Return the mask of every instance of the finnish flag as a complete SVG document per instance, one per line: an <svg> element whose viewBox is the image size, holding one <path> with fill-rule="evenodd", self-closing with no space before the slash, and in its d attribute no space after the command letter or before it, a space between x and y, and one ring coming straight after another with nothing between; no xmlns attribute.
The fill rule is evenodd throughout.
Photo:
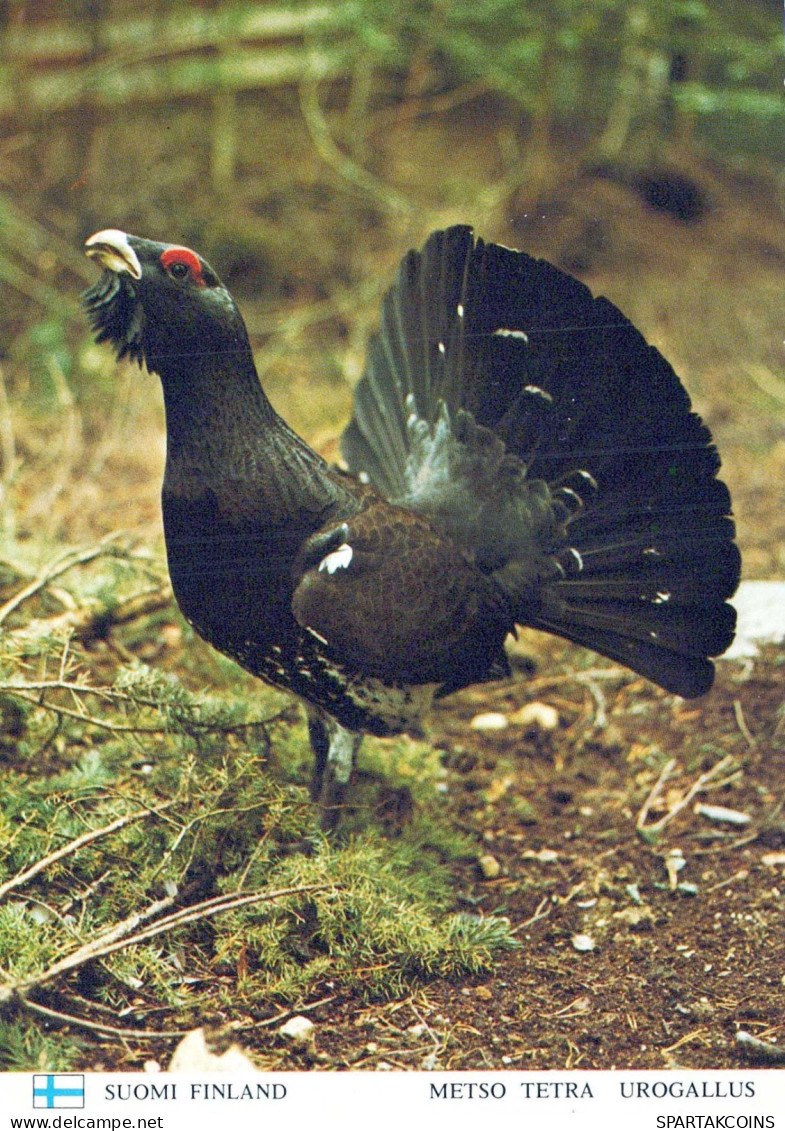
<svg viewBox="0 0 785 1131"><path fill-rule="evenodd" d="M35 1074L33 1078L33 1107L50 1109L57 1108L83 1108L85 1099L84 1074Z"/></svg>

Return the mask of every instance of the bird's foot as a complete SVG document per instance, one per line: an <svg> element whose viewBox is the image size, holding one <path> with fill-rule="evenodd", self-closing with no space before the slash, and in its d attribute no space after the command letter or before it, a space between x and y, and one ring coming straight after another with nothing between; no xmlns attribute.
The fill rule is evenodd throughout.
<svg viewBox="0 0 785 1131"><path fill-rule="evenodd" d="M314 773L310 791L312 799L321 809L321 826L324 831L332 831L338 823L348 790L362 736L346 729L329 717L309 713L308 721L309 735L315 758Z"/></svg>

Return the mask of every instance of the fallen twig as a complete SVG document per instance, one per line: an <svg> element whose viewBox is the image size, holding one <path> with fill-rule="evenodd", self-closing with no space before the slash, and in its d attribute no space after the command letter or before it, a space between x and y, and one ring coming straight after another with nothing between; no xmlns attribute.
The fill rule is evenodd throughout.
<svg viewBox="0 0 785 1131"><path fill-rule="evenodd" d="M97 544L80 551L69 550L45 565L31 581L0 607L0 625L25 601L43 589L52 581L75 566L88 563L106 552L107 545L119 536L111 533Z"/></svg>
<svg viewBox="0 0 785 1131"><path fill-rule="evenodd" d="M162 1040L173 1038L183 1038L190 1030L172 1030L160 1031L118 1027L99 1022L92 1021L81 1017L56 1010L25 998L24 1004L30 1011L59 1022L73 1026L88 1029L109 1036L139 1040L153 1039Z"/></svg>
<svg viewBox="0 0 785 1131"><path fill-rule="evenodd" d="M10 892L23 885L56 862L78 851L96 840L109 835L134 822L152 815L156 815L173 803L167 801L157 809L147 809L123 816L107 825L95 830L91 830L37 861L27 869L13 877L0 886L0 901Z"/></svg>
<svg viewBox="0 0 785 1131"><path fill-rule="evenodd" d="M526 920L519 924L508 933L513 935L538 921L547 917L550 913L552 909L552 904L549 897L545 896L540 902L532 915Z"/></svg>
<svg viewBox="0 0 785 1131"><path fill-rule="evenodd" d="M748 745L751 750L757 750L758 746L757 741L748 728L744 715L742 705L739 699L733 701L733 708L735 719L739 729Z"/></svg>
<svg viewBox="0 0 785 1131"><path fill-rule="evenodd" d="M734 777L737 771L733 771L730 776L718 781L718 776L733 765L734 759L728 754L707 771L699 776L686 792L658 821L647 825L646 821L652 805L660 794L665 783L676 765L676 761L672 759L665 765L640 811L636 824L636 830L643 835L648 836L658 833L692 802L699 793L725 785Z"/></svg>
<svg viewBox="0 0 785 1131"><path fill-rule="evenodd" d="M274 1016L260 1021L254 1021L250 1023L239 1022L228 1027L233 1031L240 1032L260 1028L272 1027L294 1015L307 1013L330 1003L335 1000L337 995L331 995L314 1002L285 1010Z"/></svg>
<svg viewBox="0 0 785 1131"><path fill-rule="evenodd" d="M575 678L578 683L587 688L594 701L595 710L593 724L593 730L603 730L607 728L608 724L608 717L605 698L603 691L594 679L588 673L578 673Z"/></svg>
<svg viewBox="0 0 785 1131"><path fill-rule="evenodd" d="M647 828L646 823L650 810L655 801L659 796L665 783L672 772L676 765L676 759L670 759L664 766L645 801L639 813L636 823L636 831L641 832Z"/></svg>
<svg viewBox="0 0 785 1131"><path fill-rule="evenodd" d="M258 891L247 893L228 893L173 912L146 928L138 930L140 924L166 911L174 902L174 896L168 896L118 923L40 973L16 982L8 981L0 990L0 1004L16 997L24 999L29 992L92 961L103 959L116 951L137 945L176 928L255 903L265 902L293 895L329 890L333 885L314 884L268 891Z"/></svg>
<svg viewBox="0 0 785 1131"><path fill-rule="evenodd" d="M131 621L167 608L172 602L172 588L167 584L132 596L112 607L102 603L94 602L71 609L52 617L34 619L13 633L14 639L25 640L67 633L79 639L89 638L99 632L103 634L112 626L126 624Z"/></svg>
<svg viewBox="0 0 785 1131"><path fill-rule="evenodd" d="M785 1064L785 1048L760 1039L745 1031L741 1030L736 1033L736 1043L749 1059L766 1062L772 1064Z"/></svg>

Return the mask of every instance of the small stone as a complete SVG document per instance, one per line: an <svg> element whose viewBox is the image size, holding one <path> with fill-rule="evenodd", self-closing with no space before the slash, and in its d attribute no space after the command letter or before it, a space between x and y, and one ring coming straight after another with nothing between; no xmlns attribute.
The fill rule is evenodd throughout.
<svg viewBox="0 0 785 1131"><path fill-rule="evenodd" d="M488 854L483 854L479 859L478 863L484 879L491 880L498 878L501 873L501 865L495 856Z"/></svg>
<svg viewBox="0 0 785 1131"><path fill-rule="evenodd" d="M744 826L750 823L751 819L749 814L723 806L711 805L701 803L697 803L694 807L694 812L711 820L728 823L739 826Z"/></svg>
<svg viewBox="0 0 785 1131"><path fill-rule="evenodd" d="M654 916L651 908L645 905L636 905L636 906L625 908L613 913L613 918L632 929L639 928L650 925L654 921Z"/></svg>
<svg viewBox="0 0 785 1131"><path fill-rule="evenodd" d="M559 715L556 709L548 704L536 701L525 705L509 717L509 723L516 726L531 727L544 731L553 731L559 726Z"/></svg>
<svg viewBox="0 0 785 1131"><path fill-rule="evenodd" d="M235 1043L221 1052L214 1052L210 1046L204 1029L199 1028L188 1033L176 1047L168 1067L168 1071L197 1074L208 1072L233 1072L239 1074L245 1072L254 1072L258 1071L244 1051Z"/></svg>
<svg viewBox="0 0 785 1131"><path fill-rule="evenodd" d="M315 1043L315 1025L306 1017L298 1015L291 1018L278 1029L278 1033L295 1047L303 1049L313 1048Z"/></svg>
<svg viewBox="0 0 785 1131"><path fill-rule="evenodd" d="M571 942L574 949L579 952L589 952L594 950L596 946L594 938L587 934L577 934L572 937Z"/></svg>
<svg viewBox="0 0 785 1131"><path fill-rule="evenodd" d="M508 717L499 712L485 712L474 716L470 723L471 728L478 731L497 731L507 728L508 724Z"/></svg>
<svg viewBox="0 0 785 1131"><path fill-rule="evenodd" d="M527 850L522 853L523 859L531 859L543 863L554 863L559 859L559 855L555 850L545 847L537 851L531 850Z"/></svg>

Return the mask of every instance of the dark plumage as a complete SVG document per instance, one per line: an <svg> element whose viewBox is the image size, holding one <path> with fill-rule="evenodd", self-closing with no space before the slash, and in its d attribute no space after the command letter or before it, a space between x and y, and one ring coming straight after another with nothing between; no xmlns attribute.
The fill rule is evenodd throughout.
<svg viewBox="0 0 785 1131"><path fill-rule="evenodd" d="M474 238L468 227L433 233L421 252L408 252L386 299L342 447L351 475L328 466L275 413L259 385L242 317L211 267L191 251L109 230L91 237L86 251L106 269L84 300L98 338L160 374L165 399L168 447L162 502L170 574L181 610L202 636L254 673L305 700L317 763L314 791L330 812L347 784L360 733L416 732L431 697L508 674L503 641L517 623L549 631L606 654L680 696L699 696L712 685L713 663L733 639L734 610L726 603L738 584L739 564L727 488L717 479L718 454L673 370L615 307L548 263Z"/></svg>

